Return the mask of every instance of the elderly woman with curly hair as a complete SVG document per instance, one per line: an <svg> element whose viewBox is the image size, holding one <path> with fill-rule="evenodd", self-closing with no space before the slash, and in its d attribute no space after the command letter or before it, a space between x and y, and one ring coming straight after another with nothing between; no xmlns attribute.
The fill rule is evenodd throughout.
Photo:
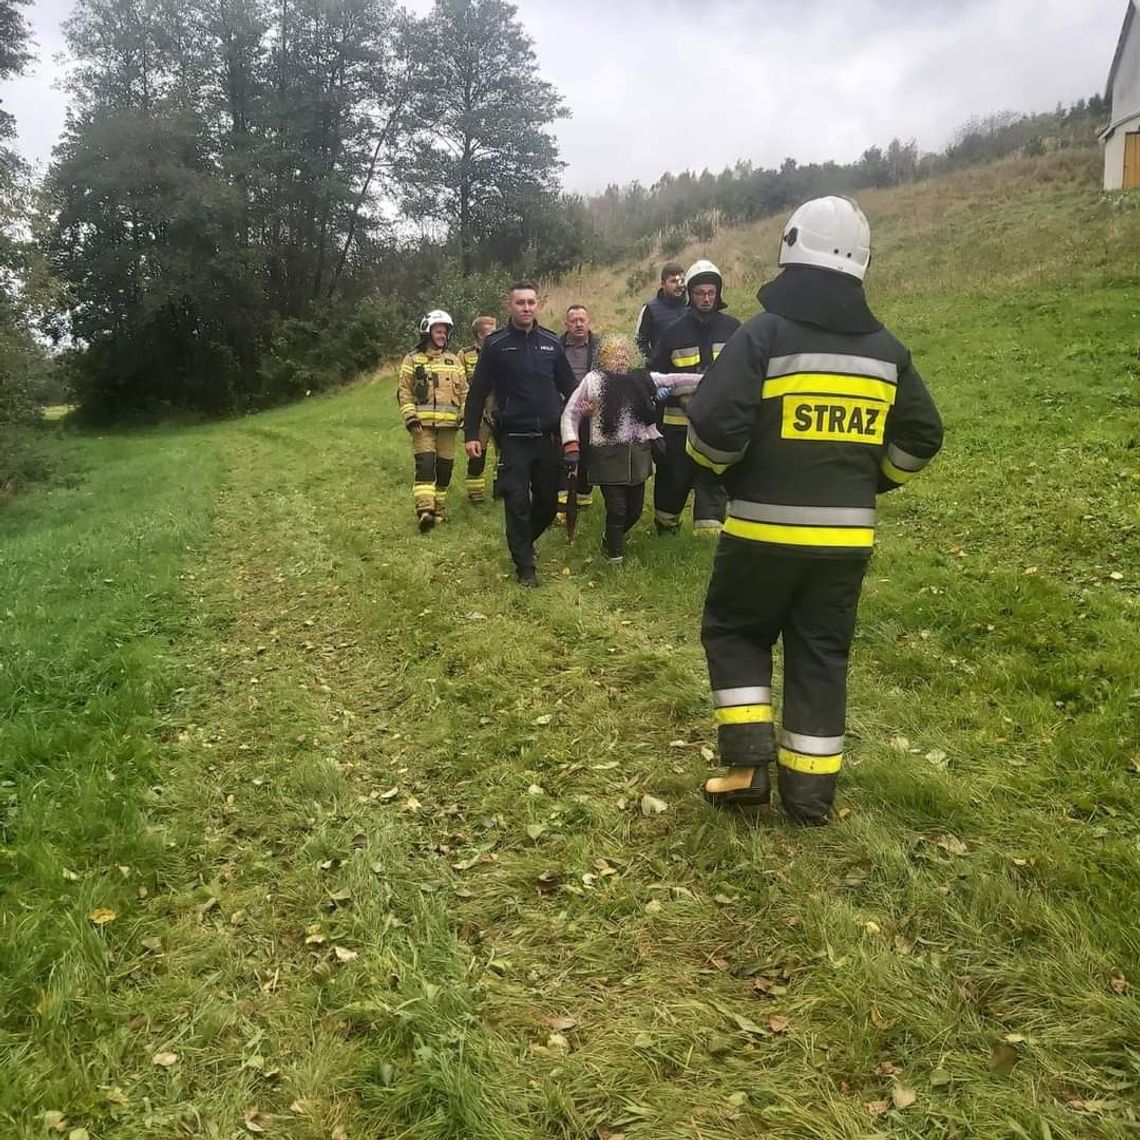
<svg viewBox="0 0 1140 1140"><path fill-rule="evenodd" d="M700 373L652 373L636 366L638 356L631 342L625 337L609 337L599 346L596 369L588 373L568 400L561 419L561 436L567 465L574 466L581 456L579 429L583 418L590 421L589 465L592 483L601 487L606 508L604 546L611 565L623 563L625 535L638 521L644 508L646 482L652 470L655 443L662 438L657 426L657 400L692 395L701 379Z"/></svg>

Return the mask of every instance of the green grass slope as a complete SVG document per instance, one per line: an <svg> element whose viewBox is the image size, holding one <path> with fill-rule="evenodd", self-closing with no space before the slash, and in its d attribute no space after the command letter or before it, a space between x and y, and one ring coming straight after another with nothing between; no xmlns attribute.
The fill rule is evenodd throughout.
<svg viewBox="0 0 1140 1140"><path fill-rule="evenodd" d="M596 507L572 549L554 532L540 545L541 590L524 594L509 579L498 511L453 500L449 523L425 538L412 525L409 449L388 375L334 396L218 427L83 440L81 483L15 498L0 514L0 1131L4 1136L390 1138L489 1140L523 1137L653 1138L1135 1137L1140 1076L1140 706L1137 596L1140 583L1140 209L1135 198L1102 198L1076 163L1002 167L869 200L878 235L871 298L913 350L946 415L947 451L911 487L887 499L853 661L849 754L835 826L805 834L775 819L755 829L710 815L697 796L714 741L696 624L712 548L695 537L660 543L643 525L617 573L599 557ZM737 311L770 266L775 223L720 238ZM607 322L633 317L629 270L583 282Z"/></svg>

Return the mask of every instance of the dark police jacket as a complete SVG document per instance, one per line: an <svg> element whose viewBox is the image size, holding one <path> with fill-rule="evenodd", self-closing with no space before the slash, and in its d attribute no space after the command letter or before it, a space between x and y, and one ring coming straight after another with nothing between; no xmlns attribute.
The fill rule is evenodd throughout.
<svg viewBox="0 0 1140 1140"><path fill-rule="evenodd" d="M706 319L701 319L693 309L687 306L683 314L662 335L649 367L652 372L705 372L714 364L731 336L741 326L738 319L718 310ZM686 427L689 419L678 398L670 398L664 403L663 422L666 426Z"/></svg>
<svg viewBox="0 0 1140 1140"><path fill-rule="evenodd" d="M502 435L558 432L563 406L578 384L556 334L535 324L528 333L509 324L486 337L475 369L464 410L464 433L467 440L477 439L484 404L488 395L494 395L497 429Z"/></svg>
<svg viewBox="0 0 1140 1140"><path fill-rule="evenodd" d="M803 270L760 292L768 311L751 318L731 340L689 401L688 452L697 462L722 474L730 496L724 533L790 553L817 556L869 557L874 541L876 493L898 488L924 467L942 446L943 427L936 407L906 348L869 313L857 282L805 276L825 270ZM812 314L809 300L823 292L834 299ZM795 320L770 310L774 306L812 318Z"/></svg>

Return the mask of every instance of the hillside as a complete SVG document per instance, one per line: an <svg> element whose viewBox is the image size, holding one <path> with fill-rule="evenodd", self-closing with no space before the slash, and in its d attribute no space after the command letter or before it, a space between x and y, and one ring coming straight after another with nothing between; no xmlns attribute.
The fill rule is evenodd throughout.
<svg viewBox="0 0 1140 1140"><path fill-rule="evenodd" d="M1021 284L1074 283L1108 272L1134 273L1138 251L1136 212L1130 198L1106 197L1100 191L1100 150L1073 150L1038 158L1015 158L895 189L865 191L858 199L873 227L874 259L867 292L885 314L895 302L950 292L989 296ZM668 259L687 265L701 256L713 259L725 275L729 310L744 318L756 310L755 289L777 272L776 260L784 215L748 226L724 229L709 243L693 242ZM591 304L600 327L621 330L631 327L642 301L655 290L662 255L651 259L582 272L549 286L545 320L554 327L566 305L580 299Z"/></svg>
<svg viewBox="0 0 1140 1140"><path fill-rule="evenodd" d="M67 438L78 478L15 498L0 511L0 825L0 1134L118 1140L263 1134L307 1140L428 1140L1018 1137L1022 1140L1135 1137L1140 1076L1140 783L1137 620L1140 591L1140 197L1104 198L1089 184L1087 156L1006 164L863 199L877 234L871 299L913 349L948 421L947 451L906 490L886 500L851 673L849 757L833 827L802 833L775 817L755 829L711 816L697 794L714 741L697 622L712 549L692 536L661 543L643 523L620 572L601 564L595 515L570 549L556 532L540 544L541 589L523 594L509 580L498 511L454 501L448 524L424 538L412 526L409 450L387 374L338 394L219 426ZM778 220L690 249L721 261L738 314L773 265ZM548 304L585 297L604 326L632 322L646 265L561 284Z"/></svg>

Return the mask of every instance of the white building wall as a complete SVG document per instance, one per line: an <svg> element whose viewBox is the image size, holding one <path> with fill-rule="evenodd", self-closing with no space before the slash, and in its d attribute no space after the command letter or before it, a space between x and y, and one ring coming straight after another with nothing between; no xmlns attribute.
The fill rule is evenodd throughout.
<svg viewBox="0 0 1140 1140"><path fill-rule="evenodd" d="M1123 181L1124 149L1124 133L1140 131L1140 11L1133 10L1128 37L1124 44L1112 85L1112 108L1110 122L1114 123L1128 116L1128 121L1120 123L1105 144L1104 189L1109 190L1120 189Z"/></svg>

